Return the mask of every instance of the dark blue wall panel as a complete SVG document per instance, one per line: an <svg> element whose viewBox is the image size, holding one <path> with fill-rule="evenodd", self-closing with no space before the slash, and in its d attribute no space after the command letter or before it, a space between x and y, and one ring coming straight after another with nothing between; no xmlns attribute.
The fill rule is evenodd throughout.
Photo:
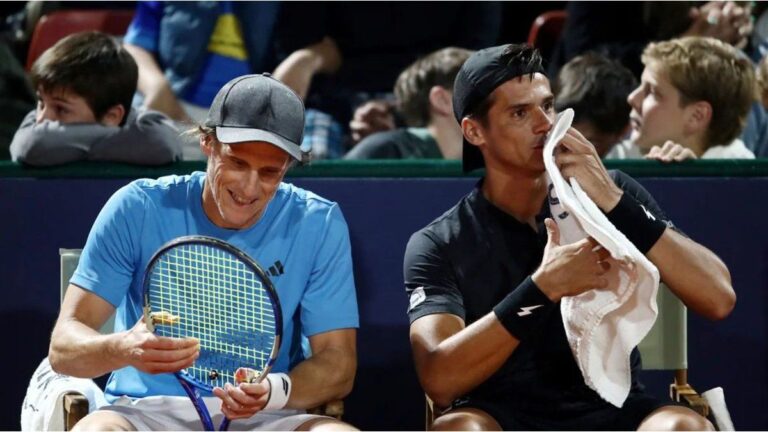
<svg viewBox="0 0 768 432"><path fill-rule="evenodd" d="M423 427L423 398L411 363L402 272L402 255L409 236L450 207L475 184L475 178L424 179L363 179L301 178L294 183L339 202L350 226L361 319L358 341L359 369L354 391L346 400L346 419L364 429L419 429ZM715 251L729 265L739 300L732 316L716 324L691 315L689 322L689 347L690 381L700 390L723 385L737 429L768 429L768 319L768 232L766 225L768 178L649 178L641 180L683 231ZM47 352L49 335L58 310L58 248L82 247L94 217L110 194L129 180L108 180L1 178L0 183L0 266L6 294L0 305L0 323L8 335L2 369L10 373L0 399L0 429L18 429L20 407L30 375ZM663 395L669 374L655 372L646 374L650 389Z"/></svg>

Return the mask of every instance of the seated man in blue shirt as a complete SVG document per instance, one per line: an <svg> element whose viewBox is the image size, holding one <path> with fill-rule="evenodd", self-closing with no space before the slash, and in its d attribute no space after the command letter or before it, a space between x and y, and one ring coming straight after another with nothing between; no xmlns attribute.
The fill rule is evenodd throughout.
<svg viewBox="0 0 768 432"><path fill-rule="evenodd" d="M258 262L282 269L272 278L282 307L284 342L271 373L261 383L219 387L204 395L216 425L225 414L239 430L309 430L320 425L349 430L350 426L331 418L306 414L305 410L348 395L352 387L356 368L356 331L358 319L348 228L337 204L282 181L292 161L308 159L300 150L305 108L296 94L269 75L245 75L228 82L216 96L198 140L207 160L207 172L134 181L116 192L102 209L90 232L79 265L70 282L52 338L49 356L54 371L77 377L95 377L112 371L105 392L110 405L85 417L77 426L83 430L196 430L201 426L194 408L172 373L192 365L199 353L197 340L159 337L149 332L141 317L143 273L152 255L165 243L180 236L195 234L219 238L244 251ZM102 336L97 330L116 309L115 333ZM306 356L301 343L307 338L312 355ZM271 385L276 378L288 385Z"/></svg>

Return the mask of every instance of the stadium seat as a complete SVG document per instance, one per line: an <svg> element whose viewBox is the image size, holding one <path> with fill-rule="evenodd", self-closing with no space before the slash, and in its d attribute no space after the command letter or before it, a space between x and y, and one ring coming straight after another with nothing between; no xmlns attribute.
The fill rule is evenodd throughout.
<svg viewBox="0 0 768 432"><path fill-rule="evenodd" d="M638 346L642 357L643 370L670 370L674 372L674 378L670 386L670 398L675 401L683 403L706 418L709 414L709 406L706 400L691 387L687 380L688 365L687 356L687 309L663 282L659 287L657 298L658 309L659 313L653 327ZM428 430L435 418L434 403L426 396L426 425Z"/></svg>
<svg viewBox="0 0 768 432"><path fill-rule="evenodd" d="M659 313L655 324L638 347L642 355L643 365L643 370L674 370L674 379L670 386L670 398L678 402L684 403L705 417L709 415L709 407L705 399L698 394L689 384L687 380L688 371L687 348L687 309L663 282L659 287L657 301Z"/></svg>
<svg viewBox="0 0 768 432"><path fill-rule="evenodd" d="M533 22L529 31L528 40L528 44L538 49L544 59L549 60L556 44L558 41L565 25L568 13L564 10L552 10L540 14Z"/></svg>
<svg viewBox="0 0 768 432"><path fill-rule="evenodd" d="M94 30L118 36L124 35L134 15L134 10L115 9L117 10L66 10L56 11L41 17L37 23L31 38L27 58L26 69L30 70L36 59L47 49L63 38L74 33Z"/></svg>

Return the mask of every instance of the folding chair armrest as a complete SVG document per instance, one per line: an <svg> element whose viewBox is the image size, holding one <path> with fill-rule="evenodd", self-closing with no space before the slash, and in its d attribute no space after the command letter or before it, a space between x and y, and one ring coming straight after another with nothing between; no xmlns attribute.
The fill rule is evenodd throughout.
<svg viewBox="0 0 768 432"><path fill-rule="evenodd" d="M75 425L75 424L88 414L89 410L89 400L82 394L73 392L65 394L62 401L63 402L64 420L65 430L70 431Z"/></svg>
<svg viewBox="0 0 768 432"><path fill-rule="evenodd" d="M335 418L340 421L344 413L344 404L343 400L334 400L326 403L317 407L307 410L308 413L318 415L322 415Z"/></svg>
<svg viewBox="0 0 768 432"><path fill-rule="evenodd" d="M709 416L709 405L705 399L689 384L679 384L675 382L669 385L669 397L676 402L681 402L685 404L690 408L705 417Z"/></svg>

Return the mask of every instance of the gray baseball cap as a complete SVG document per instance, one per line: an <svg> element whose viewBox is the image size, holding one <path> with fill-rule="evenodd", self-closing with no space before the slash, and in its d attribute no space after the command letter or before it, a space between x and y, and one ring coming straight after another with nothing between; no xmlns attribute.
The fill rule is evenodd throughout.
<svg viewBox="0 0 768 432"><path fill-rule="evenodd" d="M204 125L215 129L217 138L220 142L230 144L253 141L262 141L270 143L284 150L297 160L303 163L309 162L309 149L301 149L304 126L304 105L298 95L288 87L267 73L240 76L228 82L217 94L210 108Z"/></svg>

